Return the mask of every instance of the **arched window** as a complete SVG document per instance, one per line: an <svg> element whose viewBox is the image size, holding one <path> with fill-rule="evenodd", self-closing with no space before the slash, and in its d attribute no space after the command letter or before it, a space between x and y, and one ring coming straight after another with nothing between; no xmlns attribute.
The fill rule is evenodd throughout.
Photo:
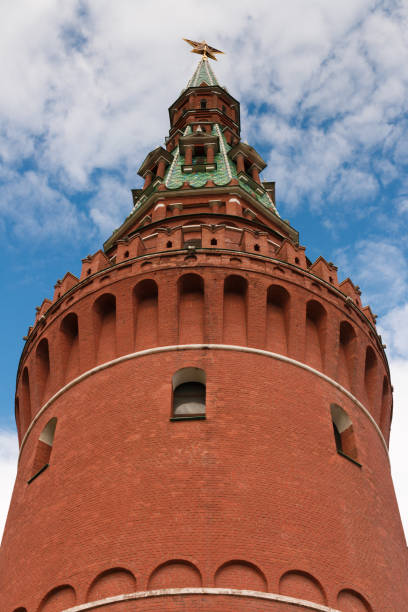
<svg viewBox="0 0 408 612"><path fill-rule="evenodd" d="M205 372L199 368L191 367L179 369L173 376L172 384L173 390L172 415L172 420L204 419L206 412L206 379Z"/></svg>
<svg viewBox="0 0 408 612"><path fill-rule="evenodd" d="M205 99L201 99L200 104L200 108L202 109L206 109L207 107L207 101Z"/></svg>
<svg viewBox="0 0 408 612"><path fill-rule="evenodd" d="M29 483L45 470L49 465L54 438L57 420L54 416L47 424L42 431L39 437L35 454L32 470L32 475L28 482Z"/></svg>
<svg viewBox="0 0 408 612"><path fill-rule="evenodd" d="M331 414L333 430L336 447L338 453L347 458L360 465L357 460L357 451L355 439L352 422L346 412L339 406L335 404L331 404Z"/></svg>

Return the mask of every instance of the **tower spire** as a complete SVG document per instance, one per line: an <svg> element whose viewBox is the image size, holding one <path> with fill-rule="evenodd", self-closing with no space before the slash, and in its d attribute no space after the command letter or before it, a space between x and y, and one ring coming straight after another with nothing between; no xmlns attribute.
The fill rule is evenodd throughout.
<svg viewBox="0 0 408 612"><path fill-rule="evenodd" d="M188 82L187 88L192 87L198 87L203 83L209 86L220 86L216 76L209 62L203 56L199 62L193 75Z"/></svg>

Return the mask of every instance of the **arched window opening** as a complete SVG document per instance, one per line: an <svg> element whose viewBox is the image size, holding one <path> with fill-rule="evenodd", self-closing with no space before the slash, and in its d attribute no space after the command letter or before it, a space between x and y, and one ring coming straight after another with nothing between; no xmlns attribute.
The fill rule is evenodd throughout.
<svg viewBox="0 0 408 612"><path fill-rule="evenodd" d="M357 460L358 459L357 450L353 428L352 422L346 412L339 406L335 404L331 404L331 416L334 436L337 452L342 455L360 465Z"/></svg>
<svg viewBox="0 0 408 612"><path fill-rule="evenodd" d="M307 303L306 312L306 343L305 360L307 364L321 371L323 370L325 353L324 355L326 328L326 312L322 305L315 300L312 300Z"/></svg>
<svg viewBox="0 0 408 612"><path fill-rule="evenodd" d="M54 439L57 420L54 416L47 424L42 431L39 437L33 463L31 478L27 481L30 483L49 466L52 448Z"/></svg>
<svg viewBox="0 0 408 612"><path fill-rule="evenodd" d="M63 376L64 383L71 380L79 374L79 348L78 325L78 318L76 314L72 312L67 315L63 320L60 328L61 332L60 341L60 352L61 362L64 369Z"/></svg>
<svg viewBox="0 0 408 612"><path fill-rule="evenodd" d="M46 398L50 371L50 367L49 348L47 339L43 338L39 343L36 350L36 357L38 393L37 399L41 404L45 396Z"/></svg>
<svg viewBox="0 0 408 612"><path fill-rule="evenodd" d="M166 245L166 248L171 248L172 246L172 241L168 241Z"/></svg>
<svg viewBox="0 0 408 612"><path fill-rule="evenodd" d="M110 294L104 294L97 299L94 304L94 320L95 342L95 349L96 363L102 363L110 360L116 358L116 299L114 295Z"/></svg>
<svg viewBox="0 0 408 612"><path fill-rule="evenodd" d="M198 368L192 367L187 367L177 371L173 376L172 384L173 390L172 415L172 420L204 419L206 412L206 376L204 371Z"/></svg>
<svg viewBox="0 0 408 612"><path fill-rule="evenodd" d="M137 284L134 291L135 335L135 348L138 350L144 348L149 348L157 345L158 339L158 287L155 281L151 279L146 279Z"/></svg>
<svg viewBox="0 0 408 612"><path fill-rule="evenodd" d="M207 101L205 99L201 99L200 104L200 109L206 109L207 107Z"/></svg>
<svg viewBox="0 0 408 612"><path fill-rule="evenodd" d="M255 244L254 246L254 250L257 252L261 251L260 250L260 248L259 244Z"/></svg>
<svg viewBox="0 0 408 612"><path fill-rule="evenodd" d="M212 246L216 246L217 244L217 239L213 238L212 238L210 243Z"/></svg>

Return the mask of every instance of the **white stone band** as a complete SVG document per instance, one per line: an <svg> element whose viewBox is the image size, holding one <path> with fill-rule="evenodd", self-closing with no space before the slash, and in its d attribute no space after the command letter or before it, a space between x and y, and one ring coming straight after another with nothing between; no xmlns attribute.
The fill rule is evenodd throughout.
<svg viewBox="0 0 408 612"><path fill-rule="evenodd" d="M342 612L338 610L327 606L296 598L277 594L249 590L218 588L178 588L143 591L132 593L119 595L65 609L61 612L82 612L118 602L123 602L156 597L161 597L189 595L231 596L238 597L246 597L272 601L288 604L304 609L322 612Z"/></svg>
<svg viewBox="0 0 408 612"><path fill-rule="evenodd" d="M124 355L99 365L85 372L65 385L54 394L38 412L34 417L29 426L25 434L20 447L19 459L28 436L37 421L53 402L68 390L90 376L110 367L132 359L159 353L175 351L192 350L219 350L243 352L264 356L288 363L296 367L306 370L324 380L333 386L350 399L364 414L369 420L374 427L380 439L388 457L388 449L387 444L378 425L370 413L365 407L355 396L336 381L319 371L308 365L293 359L287 356L261 349L251 347L219 344L188 344L184 345L175 345L152 348Z"/></svg>

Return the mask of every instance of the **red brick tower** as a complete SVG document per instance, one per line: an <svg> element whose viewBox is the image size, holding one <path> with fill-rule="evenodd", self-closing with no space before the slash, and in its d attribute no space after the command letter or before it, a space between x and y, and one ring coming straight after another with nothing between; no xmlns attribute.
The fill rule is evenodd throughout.
<svg viewBox="0 0 408 612"><path fill-rule="evenodd" d="M408 608L407 551L391 479L387 450L392 406L388 364L370 307L362 307L359 289L348 279L339 284L335 266L321 257L310 263L295 231L275 209L274 184L259 180L266 163L252 147L240 140L239 103L218 82L205 56L185 89L170 107L170 131L165 145L149 153L138 172L145 180L144 189L133 190L133 210L100 251L84 259L80 279L69 273L56 284L54 298L43 302L23 350L17 378L16 417L21 447L18 473L0 554L0 608L2 612L113 611L277 611L403 612Z"/></svg>

